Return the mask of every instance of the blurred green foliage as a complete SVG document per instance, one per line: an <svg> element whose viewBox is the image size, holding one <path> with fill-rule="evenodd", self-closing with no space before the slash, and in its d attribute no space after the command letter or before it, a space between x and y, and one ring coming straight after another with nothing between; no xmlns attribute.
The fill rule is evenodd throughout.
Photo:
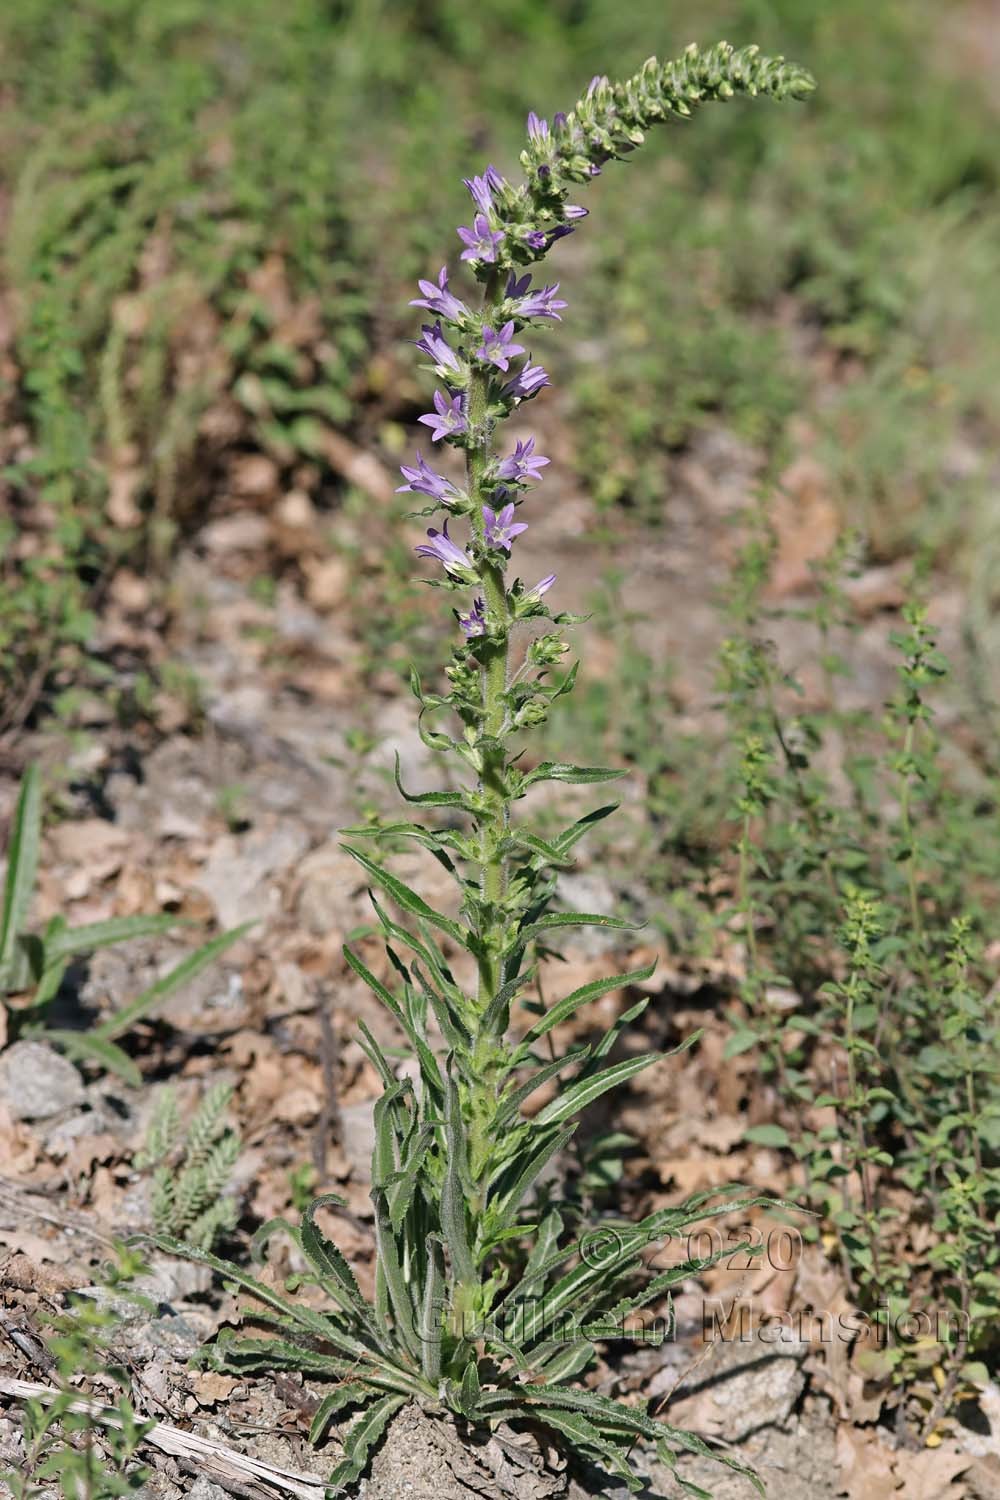
<svg viewBox="0 0 1000 1500"><path fill-rule="evenodd" d="M980 507L976 468L954 459L964 434L996 431L997 345L986 333L1000 259L996 161L985 104L955 75L932 8L921 1L719 0L639 0L627 8L605 0L243 0L89 0L67 9L51 0L9 0L0 17L0 118L10 202L4 277L14 295L16 378L5 405L26 438L8 458L9 506L0 589L0 683L8 719L80 671L103 578L126 552L156 565L220 487L228 454L264 450L286 473L305 460L335 490L322 439L331 423L367 443L387 436L386 414L411 415L394 363L409 323L408 282L455 255L453 228L468 209L461 178L475 162L513 167L527 108L567 105L594 71L627 72L647 53L675 54L689 39L749 41L802 58L822 82L807 110L717 110L701 131L667 133L652 172L611 171L594 187L591 223L561 252L576 342L557 355L572 392L580 476L604 505L631 504L656 521L666 511L670 455L706 424L727 424L779 465L796 414L819 433L836 498L885 555L929 540L938 548L997 546ZM980 620L990 621L994 572L979 573Z"/></svg>

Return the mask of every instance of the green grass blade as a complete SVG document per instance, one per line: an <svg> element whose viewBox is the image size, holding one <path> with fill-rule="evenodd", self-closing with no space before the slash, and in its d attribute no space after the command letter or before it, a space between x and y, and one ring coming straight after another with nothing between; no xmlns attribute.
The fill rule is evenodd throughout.
<svg viewBox="0 0 1000 1500"><path fill-rule="evenodd" d="M41 837L41 777L37 766L30 765L24 773L12 825L7 854L7 864L2 915L0 919L0 969L9 964L13 956L15 942L27 919L35 884Z"/></svg>
<svg viewBox="0 0 1000 1500"><path fill-rule="evenodd" d="M254 923L248 922L217 936L183 959L165 976L149 987L141 994L95 1028L93 1034L102 1039L115 1039L157 1005L192 981L246 933Z"/></svg>

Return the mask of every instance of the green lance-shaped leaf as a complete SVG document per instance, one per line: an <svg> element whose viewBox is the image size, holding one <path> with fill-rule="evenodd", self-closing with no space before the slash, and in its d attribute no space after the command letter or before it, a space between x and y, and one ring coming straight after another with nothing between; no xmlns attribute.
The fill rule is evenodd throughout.
<svg viewBox="0 0 1000 1500"><path fill-rule="evenodd" d="M410 804L432 807L455 807L467 812L471 811L465 796L460 792L446 791L411 794L406 790L401 781L401 763L398 751L395 756L394 777L397 788L404 799Z"/></svg>
<svg viewBox="0 0 1000 1500"><path fill-rule="evenodd" d="M556 930L580 926L597 926L617 930L635 930L644 924L596 913L558 912L544 915L520 930L510 940L509 949L513 950L522 947L535 938Z"/></svg>
<svg viewBox="0 0 1000 1500"><path fill-rule="evenodd" d="M604 1436L582 1413L559 1410L540 1403L532 1403L531 1414L536 1420L545 1424L569 1438L573 1446L586 1453L624 1481L630 1492L638 1492L643 1486L630 1467L620 1448Z"/></svg>
<svg viewBox="0 0 1000 1500"><path fill-rule="evenodd" d="M542 1363L532 1366L544 1378L546 1383L556 1385L570 1380L587 1369L596 1354L596 1346L588 1339L584 1338L565 1344Z"/></svg>
<svg viewBox="0 0 1000 1500"><path fill-rule="evenodd" d="M362 852L350 845L341 845L396 902L402 909L420 917L447 934L462 947L468 947L468 932L460 924L434 910L413 890Z"/></svg>
<svg viewBox="0 0 1000 1500"><path fill-rule="evenodd" d="M476 1281L475 1263L468 1235L466 1216L466 1203L469 1184L466 1141L458 1089L454 1079L449 1078L446 1093L445 1122L445 1141L447 1156L440 1203L441 1223L451 1260L453 1277L458 1282L467 1284Z"/></svg>
<svg viewBox="0 0 1000 1500"><path fill-rule="evenodd" d="M123 942L150 936L157 936L178 927L181 923L175 915L161 913L154 913L115 918L74 928L64 927L45 942L47 963L79 954L94 952Z"/></svg>
<svg viewBox="0 0 1000 1500"><path fill-rule="evenodd" d="M422 1371L426 1378L436 1383L440 1378L442 1366L442 1342L443 1332L442 1321L445 1287L445 1270L441 1237L435 1233L428 1237L427 1248L427 1269L419 1321L419 1332Z"/></svg>
<svg viewBox="0 0 1000 1500"><path fill-rule="evenodd" d="M496 1230L503 1229L513 1222L521 1205L549 1162L563 1150L575 1132L577 1127L575 1123L549 1133L543 1132L539 1141L536 1137L534 1147L510 1188L505 1191L501 1188L496 1195L497 1212Z"/></svg>
<svg viewBox="0 0 1000 1500"><path fill-rule="evenodd" d="M341 1493L360 1477L366 1465L370 1450L381 1437L395 1413L406 1403L407 1397L403 1395L385 1395L374 1402L362 1415L347 1435L344 1445L345 1456L329 1475L328 1488L333 1494Z"/></svg>
<svg viewBox="0 0 1000 1500"><path fill-rule="evenodd" d="M345 1207L346 1201L339 1195L330 1193L321 1196L312 1201L304 1213L299 1232L299 1243L303 1252L318 1274L325 1289L344 1310L354 1313L374 1331L376 1327L371 1308L363 1296L351 1268L339 1247L324 1234L315 1221L316 1211L324 1206Z"/></svg>
<svg viewBox="0 0 1000 1500"><path fill-rule="evenodd" d="M582 1047L550 1061L534 1071L527 1080L514 1091L503 1099L494 1116L493 1129L500 1130L507 1126L518 1114L523 1103L540 1087L564 1069L586 1059L590 1051L589 1047Z"/></svg>
<svg viewBox="0 0 1000 1500"><path fill-rule="evenodd" d="M370 1062L378 1073L385 1088L390 1089L396 1085L396 1080L389 1062L383 1050L364 1021L359 1018L357 1023L361 1038L359 1044Z"/></svg>
<svg viewBox="0 0 1000 1500"><path fill-rule="evenodd" d="M290 1300L271 1287L251 1276L239 1267L206 1251L162 1235L154 1235L149 1237L158 1247L178 1256L209 1266L227 1280L243 1288L264 1305L280 1314L285 1323L328 1343L341 1353L368 1364L376 1364L389 1371L394 1369L393 1363L345 1328L330 1315L319 1314L301 1301Z"/></svg>
<svg viewBox="0 0 1000 1500"><path fill-rule="evenodd" d="M385 1290L394 1315L396 1339L412 1360L419 1360L419 1347L414 1318L414 1306L399 1251L403 1236L398 1236L393 1228L386 1190L373 1185L371 1196L375 1214L375 1229L378 1266L384 1278Z"/></svg>
<svg viewBox="0 0 1000 1500"><path fill-rule="evenodd" d="M311 1444L316 1445L322 1440L334 1416L339 1412L352 1405L366 1406L377 1397L377 1392L369 1385L362 1382L346 1382L324 1397L314 1416L310 1427L309 1440Z"/></svg>
<svg viewBox="0 0 1000 1500"><path fill-rule="evenodd" d="M245 934L255 923L247 922L217 936L183 959L166 975L147 988L144 992L112 1015L95 1028L92 1034L99 1039L112 1040L124 1033L138 1020L164 1000L190 983Z"/></svg>
<svg viewBox="0 0 1000 1500"><path fill-rule="evenodd" d="M119 1077L132 1088L139 1088L142 1084L142 1075L136 1063L116 1044L94 1032L47 1028L30 1028L28 1035L44 1036L45 1040L55 1045L76 1063L91 1063Z"/></svg>
<svg viewBox="0 0 1000 1500"><path fill-rule="evenodd" d="M572 784L590 784L620 779L629 773L623 770L598 767L584 767L571 764L545 761L541 763L525 775L522 785L526 788L543 781L555 781Z"/></svg>
<svg viewBox="0 0 1000 1500"><path fill-rule="evenodd" d="M593 981L578 988L552 1006L526 1033L523 1043L528 1044L542 1037L556 1026L567 1020L582 1006L597 1000L609 993L650 979L656 968L655 962L647 966Z"/></svg>
<svg viewBox="0 0 1000 1500"><path fill-rule="evenodd" d="M41 777L37 766L31 764L24 773L13 820L7 854L7 863L2 916L0 920L0 971L5 970L13 958L16 941L26 922L35 885L41 837Z"/></svg>
<svg viewBox="0 0 1000 1500"><path fill-rule="evenodd" d="M470 1420L475 1421L479 1402L482 1393L477 1360L470 1359L463 1373L461 1384L458 1393L458 1403L460 1411Z"/></svg>
<svg viewBox="0 0 1000 1500"><path fill-rule="evenodd" d="M603 805L583 816L562 833L553 838L552 844L563 856L590 831L594 825L608 817L617 810L620 804L615 803Z"/></svg>
<svg viewBox="0 0 1000 1500"><path fill-rule="evenodd" d="M625 1059L608 1067L595 1075L577 1080L547 1104L534 1119L539 1126L557 1123L585 1108L609 1090L618 1086L654 1064L673 1054L654 1052Z"/></svg>

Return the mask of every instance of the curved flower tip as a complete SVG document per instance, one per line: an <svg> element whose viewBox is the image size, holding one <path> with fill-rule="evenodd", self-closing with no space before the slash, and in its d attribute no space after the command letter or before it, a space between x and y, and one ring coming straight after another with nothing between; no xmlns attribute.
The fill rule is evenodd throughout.
<svg viewBox="0 0 1000 1500"><path fill-rule="evenodd" d="M462 397L458 395L449 399L440 392L435 392L433 398L435 411L418 417L419 422L432 428L431 437L434 442L445 438L462 434L467 430L467 421L463 407Z"/></svg>
<svg viewBox="0 0 1000 1500"><path fill-rule="evenodd" d="M416 546L415 551L418 556L431 557L442 563L448 573L467 570L471 567L471 560L467 552L459 547L449 536L447 521L440 532L430 527L427 532L429 542Z"/></svg>
<svg viewBox="0 0 1000 1500"><path fill-rule="evenodd" d="M544 456L534 454L535 439L532 437L523 442L517 440L514 453L502 460L497 470L497 477L504 480L521 483L541 480L542 476L538 471L550 463L550 459Z"/></svg>
<svg viewBox="0 0 1000 1500"><path fill-rule="evenodd" d="M561 284L557 283L530 291L531 277L526 275L519 279L511 272L506 289L506 297L514 301L513 310L518 318L525 319L533 317L550 318L556 321L562 321L558 310L567 307L566 301L555 296Z"/></svg>
<svg viewBox="0 0 1000 1500"><path fill-rule="evenodd" d="M484 214L489 214L494 205L494 195L502 191L505 185L504 179L494 166L490 165L482 176L475 176L469 179L463 179L463 183L469 192L477 209Z"/></svg>
<svg viewBox="0 0 1000 1500"><path fill-rule="evenodd" d="M527 117L527 131L532 143L537 146L548 140L550 132L547 120L540 117L532 110Z"/></svg>
<svg viewBox="0 0 1000 1500"><path fill-rule="evenodd" d="M487 546L491 548L502 548L509 553L513 539L528 529L527 523L515 522L515 507L513 503L509 503L498 513L487 505L483 505L483 515L485 526L485 538Z"/></svg>
<svg viewBox="0 0 1000 1500"><path fill-rule="evenodd" d="M541 579L532 589L528 591L525 597L533 599L540 599L552 586L556 580L556 574L550 574Z"/></svg>
<svg viewBox="0 0 1000 1500"><path fill-rule="evenodd" d="M482 330L482 344L475 352L476 357L484 362L491 363L506 372L511 359L525 352L525 347L513 342L515 322L509 321L496 331L484 323Z"/></svg>
<svg viewBox="0 0 1000 1500"><path fill-rule="evenodd" d="M397 493L406 492L422 493L446 505L453 503L460 493L448 479L432 470L421 455L417 453L415 466L400 465L400 471L407 483L397 488Z"/></svg>
<svg viewBox="0 0 1000 1500"><path fill-rule="evenodd" d="M485 635L486 626L484 600L478 596L474 601L471 610L465 614L458 612L458 622L463 632L469 639Z"/></svg>
<svg viewBox="0 0 1000 1500"><path fill-rule="evenodd" d="M422 338L414 343L417 348L430 357L436 367L444 372L450 369L457 372L461 370L461 364L455 352L445 338L441 323L438 322L432 325L422 325ZM443 378L448 378L446 372Z"/></svg>
<svg viewBox="0 0 1000 1500"><path fill-rule="evenodd" d="M526 399L535 395L542 387L550 384L549 378L543 367L526 364L516 376L503 387L503 393L506 397L516 399Z"/></svg>
<svg viewBox="0 0 1000 1500"><path fill-rule="evenodd" d="M422 294L421 298L411 300L409 305L422 307L448 320L455 321L469 313L465 303L450 293L447 268L443 266L439 273L437 283L422 279L418 281L419 288Z"/></svg>
<svg viewBox="0 0 1000 1500"><path fill-rule="evenodd" d="M496 249L505 237L503 231L492 231L485 213L479 213L474 217L473 228L459 227L457 233L467 248L461 252L462 261L481 261L493 264L496 260Z"/></svg>

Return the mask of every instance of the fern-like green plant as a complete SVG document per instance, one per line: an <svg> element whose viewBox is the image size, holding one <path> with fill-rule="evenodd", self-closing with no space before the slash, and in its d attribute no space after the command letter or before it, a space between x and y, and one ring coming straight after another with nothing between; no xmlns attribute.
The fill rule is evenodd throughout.
<svg viewBox="0 0 1000 1500"><path fill-rule="evenodd" d="M233 1093L230 1085L222 1081L207 1089L186 1130L182 1123L175 1089L164 1088L156 1098L144 1146L134 1161L139 1170L152 1169L150 1206L154 1228L158 1233L173 1236L198 1249L211 1250L218 1238L235 1227L239 1215L235 1197L225 1192L242 1145L238 1132L226 1124L225 1115Z"/></svg>

